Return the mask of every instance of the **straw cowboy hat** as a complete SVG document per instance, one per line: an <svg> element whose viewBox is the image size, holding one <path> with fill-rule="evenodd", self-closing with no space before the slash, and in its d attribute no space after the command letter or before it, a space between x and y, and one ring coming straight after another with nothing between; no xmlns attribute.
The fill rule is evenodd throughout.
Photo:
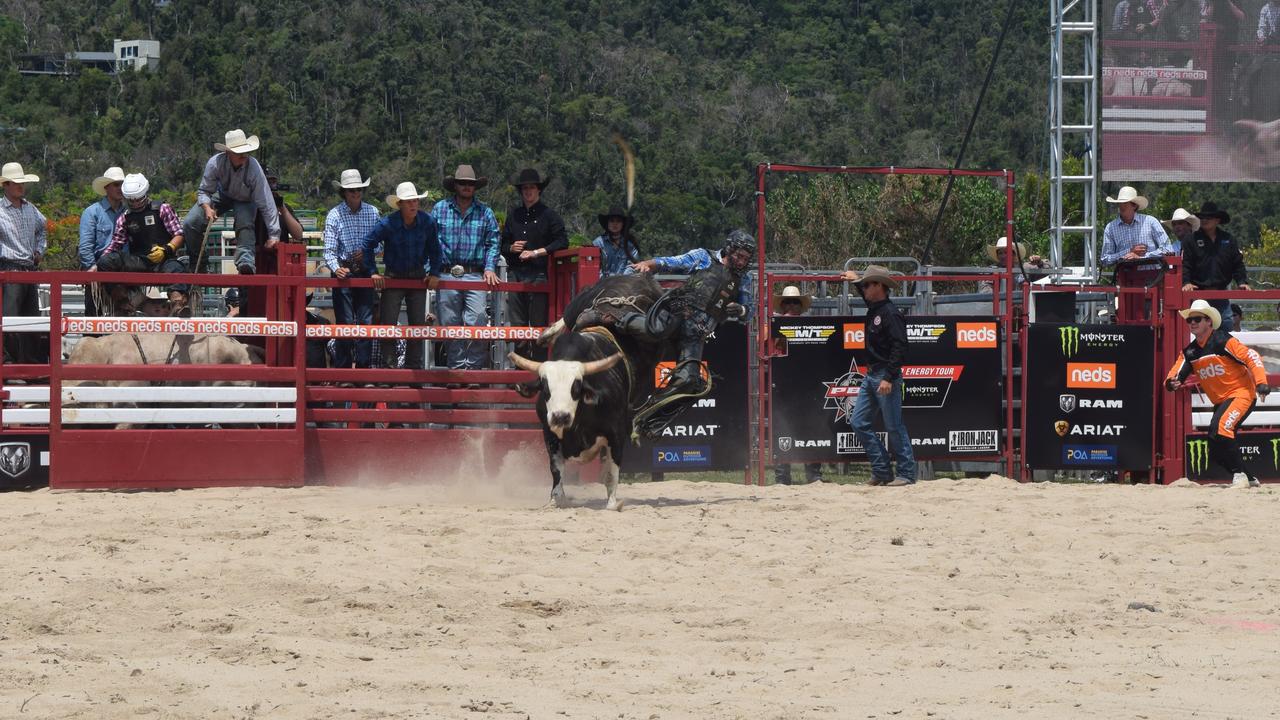
<svg viewBox="0 0 1280 720"><path fill-rule="evenodd" d="M550 181L550 178L542 178L538 171L532 168L521 169L518 174L511 177L510 184L519 189L524 185L533 184L538 186L539 190L544 190Z"/></svg>
<svg viewBox="0 0 1280 720"><path fill-rule="evenodd" d="M473 168L471 165L459 165L453 175L446 176L443 182L444 189L450 192L456 192L456 181L469 181L474 182L477 189L483 188L488 182L488 177L477 177Z"/></svg>
<svg viewBox="0 0 1280 720"><path fill-rule="evenodd" d="M15 162L3 164L3 169L0 173L0 183L8 183L10 182L22 184L26 183L39 182L39 177L33 174L26 174L20 164Z"/></svg>
<svg viewBox="0 0 1280 720"><path fill-rule="evenodd" d="M1002 236L994 244L986 246L986 252L989 258L995 262L1001 262L998 254L1000 250L1007 249L1008 245L1007 237ZM1025 261L1028 256L1029 249L1025 243L1019 242L1015 242L1017 257L1020 260Z"/></svg>
<svg viewBox="0 0 1280 720"><path fill-rule="evenodd" d="M1200 230L1200 218L1182 208L1177 208L1170 219L1161 223L1172 230L1172 224L1176 222L1186 222L1190 224L1192 231Z"/></svg>
<svg viewBox="0 0 1280 720"><path fill-rule="evenodd" d="M114 183L123 182L125 175L122 168L113 166L107 169L103 175L93 180L92 187L95 193L99 195L105 195L107 186Z"/></svg>
<svg viewBox="0 0 1280 720"><path fill-rule="evenodd" d="M1148 205L1148 201L1144 196L1138 195L1136 190L1130 186L1122 186L1115 198L1109 197L1105 198L1105 202L1113 204L1122 204L1128 202L1133 202L1136 206L1138 210L1144 210Z"/></svg>
<svg viewBox="0 0 1280 720"><path fill-rule="evenodd" d="M339 180L333 181L334 187L340 190L347 189L361 189L369 186L371 179L362 179L359 169L347 169L342 171Z"/></svg>
<svg viewBox="0 0 1280 720"><path fill-rule="evenodd" d="M1181 316L1185 319L1191 315L1202 315L1210 319L1213 329L1217 330L1221 327L1222 320L1220 312L1205 300L1199 299L1194 301L1188 309L1178 311Z"/></svg>
<svg viewBox="0 0 1280 720"><path fill-rule="evenodd" d="M772 308L774 312L779 312L783 300L799 300L801 307L801 312L807 312L812 304L812 296L801 294L798 287L791 285L784 287L780 294L775 294L772 298Z"/></svg>
<svg viewBox="0 0 1280 720"><path fill-rule="evenodd" d="M624 233L632 223L632 218L621 208L617 206L611 206L608 211L597 216L600 225L607 233L609 220L616 217L623 221L623 229Z"/></svg>
<svg viewBox="0 0 1280 720"><path fill-rule="evenodd" d="M893 276L900 274L890 270L883 266L872 264L866 267L859 275L859 279L854 283L860 285L870 281L878 282L888 287L896 287L899 281Z"/></svg>
<svg viewBox="0 0 1280 720"><path fill-rule="evenodd" d="M1201 208L1194 214L1201 220L1216 218L1222 226L1230 223L1230 215L1225 211L1219 209L1215 202L1210 201L1202 204Z"/></svg>
<svg viewBox="0 0 1280 720"><path fill-rule="evenodd" d="M402 200L411 200L429 198L429 192L418 193L415 186L412 182L402 182L397 186L394 194L386 196L385 201L387 205L394 209L398 209L399 205Z"/></svg>
<svg viewBox="0 0 1280 720"><path fill-rule="evenodd" d="M246 137L244 131L240 129L234 129L226 133L225 138L225 143L215 143L214 148L219 151L224 152L234 152L240 154L251 153L259 148L259 138L255 135Z"/></svg>

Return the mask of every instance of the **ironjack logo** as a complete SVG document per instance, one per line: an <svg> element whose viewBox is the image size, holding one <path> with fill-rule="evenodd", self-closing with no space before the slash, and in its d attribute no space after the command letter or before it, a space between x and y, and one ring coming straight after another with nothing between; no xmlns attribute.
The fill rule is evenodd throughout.
<svg viewBox="0 0 1280 720"><path fill-rule="evenodd" d="M1188 456L1190 469L1194 475L1202 475L1207 468L1209 451L1209 444L1207 440L1202 439L1188 440Z"/></svg>
<svg viewBox="0 0 1280 720"><path fill-rule="evenodd" d="M1060 347L1064 357L1071 358L1079 351L1079 341L1080 331L1078 326L1065 326L1059 328L1060 336Z"/></svg>

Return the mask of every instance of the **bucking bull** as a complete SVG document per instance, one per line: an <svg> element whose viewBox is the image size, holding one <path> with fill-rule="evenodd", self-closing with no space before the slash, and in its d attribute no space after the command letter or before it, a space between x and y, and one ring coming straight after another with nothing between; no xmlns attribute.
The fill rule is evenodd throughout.
<svg viewBox="0 0 1280 720"><path fill-rule="evenodd" d="M562 474L576 480L580 465L600 457L607 494L607 510L621 509L616 493L624 451L631 437L633 409L641 398L636 398L638 382L644 372L651 374L664 349L638 342L629 336L615 336L601 326L567 330L574 327L579 315L589 308L604 306L646 312L664 291L650 275L609 276L573 297L563 317L546 330L539 340L539 345L551 344L548 361L537 362L512 353L508 356L518 367L536 374L537 378L520 389L527 397L537 392L537 412L542 425L552 476L551 502L560 507L564 501Z"/></svg>
<svg viewBox="0 0 1280 720"><path fill-rule="evenodd" d="M248 346L231 337L223 335L176 335L169 333L143 334L115 333L99 336L86 336L79 341L68 356L66 364L122 365L191 364L247 365L253 362ZM147 386L149 381L107 381L86 380L65 382L67 387L82 386ZM205 386L252 386L252 381L201 381L190 384ZM131 403L119 403L120 406L137 406ZM103 407L112 407L112 404L97 404ZM128 424L120 424L116 428L126 428Z"/></svg>

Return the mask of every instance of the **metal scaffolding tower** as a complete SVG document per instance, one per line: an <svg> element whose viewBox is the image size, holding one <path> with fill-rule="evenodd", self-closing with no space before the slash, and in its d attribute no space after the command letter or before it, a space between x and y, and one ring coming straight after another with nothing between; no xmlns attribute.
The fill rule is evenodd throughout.
<svg viewBox="0 0 1280 720"><path fill-rule="evenodd" d="M1098 270L1096 232L1098 177L1096 160L1099 156L1097 101L1097 75L1098 43L1097 0L1050 0L1052 25L1051 80L1049 100L1050 166L1050 205L1051 261L1058 267L1083 265L1085 276L1096 279ZM1080 236L1083 246L1083 260L1063 257L1064 238ZM1079 167L1071 163L1071 158L1079 158Z"/></svg>

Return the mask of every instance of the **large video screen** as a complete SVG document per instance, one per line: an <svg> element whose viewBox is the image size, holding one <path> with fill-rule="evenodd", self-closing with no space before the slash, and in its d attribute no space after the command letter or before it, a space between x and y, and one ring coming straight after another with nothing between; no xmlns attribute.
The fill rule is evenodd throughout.
<svg viewBox="0 0 1280 720"><path fill-rule="evenodd" d="M1280 0L1103 0L1099 21L1102 29L1102 171L1104 180L1255 181L1280 181Z"/></svg>

